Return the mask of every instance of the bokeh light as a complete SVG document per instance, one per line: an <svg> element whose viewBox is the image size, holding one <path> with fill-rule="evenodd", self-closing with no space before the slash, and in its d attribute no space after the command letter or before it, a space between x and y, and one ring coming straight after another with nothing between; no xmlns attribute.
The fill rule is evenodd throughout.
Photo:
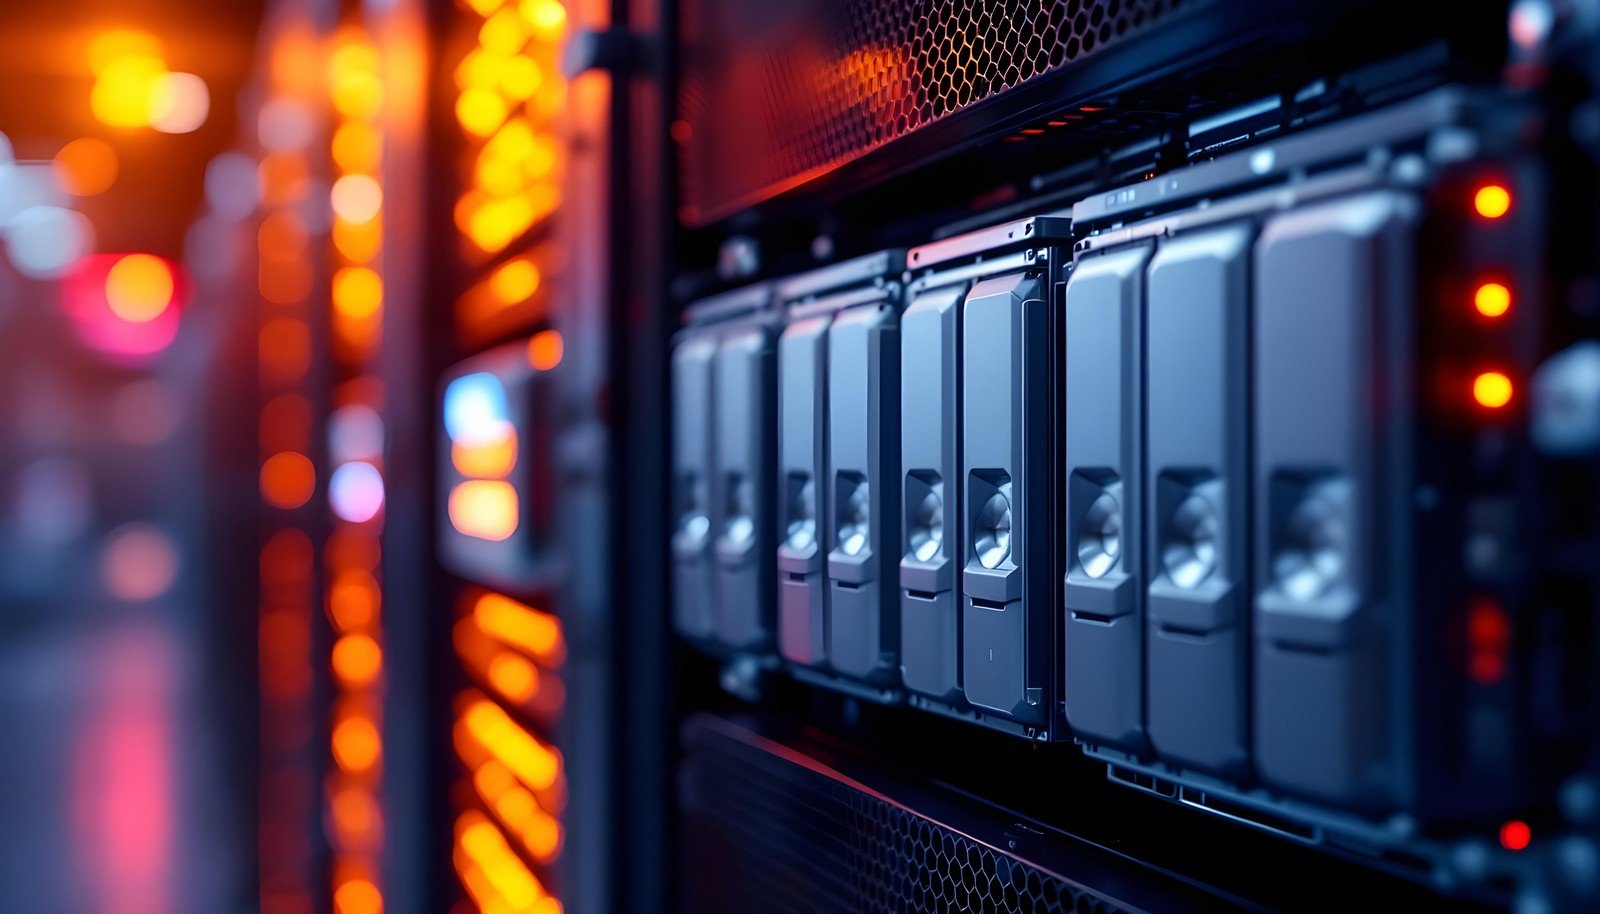
<svg viewBox="0 0 1600 914"><path fill-rule="evenodd" d="M84 197L93 196L106 192L114 184L119 168L118 158L110 144L96 137L81 137L68 143L57 152L53 160L57 179L63 189L75 196Z"/></svg>
<svg viewBox="0 0 1600 914"><path fill-rule="evenodd" d="M141 602L156 599L169 591L178 576L179 558L177 548L171 536L153 525L135 522L119 527L107 536L100 560L101 579L108 593L118 599L131 602Z"/></svg>
<svg viewBox="0 0 1600 914"><path fill-rule="evenodd" d="M107 272L105 289L108 305L113 313L124 320L135 323L144 323L155 319L172 304L175 290L175 281L172 269L164 259L148 254L129 254L118 259Z"/></svg>
<svg viewBox="0 0 1600 914"><path fill-rule="evenodd" d="M335 514L342 519L354 523L364 523L373 519L382 509L384 502L384 482L381 474L375 466L366 462L349 462L341 465L334 470L329 482L329 494L330 504Z"/></svg>
<svg viewBox="0 0 1600 914"><path fill-rule="evenodd" d="M151 90L149 119L152 127L161 132L179 134L192 132L204 124L210 110L210 96L206 83L198 75L187 73L165 73L156 80Z"/></svg>

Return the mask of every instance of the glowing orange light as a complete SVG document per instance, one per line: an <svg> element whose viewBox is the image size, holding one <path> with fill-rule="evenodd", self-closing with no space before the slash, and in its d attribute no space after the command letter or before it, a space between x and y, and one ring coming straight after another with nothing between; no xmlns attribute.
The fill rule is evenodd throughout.
<svg viewBox="0 0 1600 914"><path fill-rule="evenodd" d="M128 54L109 60L100 70L90 96L91 111L101 122L114 127L136 128L150 125L153 117L152 103L160 89L161 80L168 73L161 57L147 54Z"/></svg>
<svg viewBox="0 0 1600 914"><path fill-rule="evenodd" d="M512 701L525 703L535 695L539 687L539 674L533 664L522 656L501 650L490 660L486 673L489 683L504 696Z"/></svg>
<svg viewBox="0 0 1600 914"><path fill-rule="evenodd" d="M563 646L560 624L553 616L536 610L500 594L486 592L475 601L472 618L483 631L507 643L521 648L537 658L548 663L556 661Z"/></svg>
<svg viewBox="0 0 1600 914"><path fill-rule="evenodd" d="M499 73L499 87L508 97L519 101L528 99L539 89L543 82L543 77L537 63L531 57L519 55L509 59Z"/></svg>
<svg viewBox="0 0 1600 914"><path fill-rule="evenodd" d="M149 33L130 29L113 29L97 35L90 44L88 58L92 72L98 75L117 60L130 57L143 57L160 59L163 55L163 49L159 40Z"/></svg>
<svg viewBox="0 0 1600 914"><path fill-rule="evenodd" d="M506 477L515 466L518 452L518 441L513 427L506 422L503 434L482 441L468 442L452 442L451 453L453 467L464 476L480 478L499 479Z"/></svg>
<svg viewBox="0 0 1600 914"><path fill-rule="evenodd" d="M521 782L532 790L544 790L554 785L560 775L561 757L556 751L530 734L514 721L506 712L489 700L480 697L466 708L458 723L462 730L514 773Z"/></svg>
<svg viewBox="0 0 1600 914"><path fill-rule="evenodd" d="M488 89L472 88L463 92L456 102L456 116L462 127L470 133L480 136L488 136L504 121L508 111L507 103L496 93Z"/></svg>
<svg viewBox="0 0 1600 914"><path fill-rule="evenodd" d="M479 41L484 48L508 57L518 52L526 42L528 36L524 23L514 10L504 9L490 16L480 28Z"/></svg>
<svg viewBox="0 0 1600 914"><path fill-rule="evenodd" d="M369 845L377 833L380 825L381 815L377 802L369 790L346 785L333 793L330 804L330 812L335 831L341 842L347 845Z"/></svg>
<svg viewBox="0 0 1600 914"><path fill-rule="evenodd" d="M372 882L362 879L355 879L341 883L334 893L334 903L337 914L380 914L383 910L383 901L380 892Z"/></svg>
<svg viewBox="0 0 1600 914"><path fill-rule="evenodd" d="M103 140L92 137L82 137L66 144L54 157L53 165L57 179L65 191L76 196L93 196L104 192L112 186L118 173L118 159L112 147Z"/></svg>
<svg viewBox="0 0 1600 914"><path fill-rule="evenodd" d="M546 329L537 333L530 339L528 349L529 364L535 369L542 371L551 370L560 364L564 351L563 339L558 331Z"/></svg>
<svg viewBox="0 0 1600 914"><path fill-rule="evenodd" d="M331 620L340 631L350 631L362 629L370 625L376 620L380 606L381 594L375 579L369 572L361 570L340 571L334 579L328 595L328 610Z"/></svg>
<svg viewBox="0 0 1600 914"><path fill-rule="evenodd" d="M264 157L258 167L259 192L261 203L267 207L278 207L295 201L301 198L310 185L309 166L303 156L287 152L274 152Z"/></svg>
<svg viewBox="0 0 1600 914"><path fill-rule="evenodd" d="M567 17L565 7L557 0L522 0L520 10L523 17L534 30L542 37L548 39L558 36L565 24Z"/></svg>
<svg viewBox="0 0 1600 914"><path fill-rule="evenodd" d="M520 259L507 263L494 271L488 281L490 291L496 299L503 303L509 304L526 300L536 292L540 283L540 275L536 266L528 260Z"/></svg>
<svg viewBox="0 0 1600 914"><path fill-rule="evenodd" d="M479 812L469 811L458 818L456 828L457 868L474 899L486 910L536 911L540 914L560 908L540 904L549 899L542 885L511 848L500 830Z"/></svg>
<svg viewBox="0 0 1600 914"><path fill-rule="evenodd" d="M375 723L366 716L352 715L338 722L333 729L331 744L335 761L341 769L354 772L364 772L370 770L377 762L381 754L381 740Z"/></svg>
<svg viewBox="0 0 1600 914"><path fill-rule="evenodd" d="M363 223L374 219L381 209L383 197L382 189L375 178L362 174L348 174L339 178L333 185L330 195L332 208L339 219L354 223Z"/></svg>
<svg viewBox="0 0 1600 914"><path fill-rule="evenodd" d="M335 107L345 118L370 119L378 113L383 99L383 86L378 76L379 60L376 49L363 41L351 41L343 42L329 58L329 72L330 94Z"/></svg>
<svg viewBox="0 0 1600 914"><path fill-rule="evenodd" d="M358 320L368 318L376 314L382 304L383 292L382 280L374 270L368 267L355 266L342 268L335 273L332 284L333 305L342 316Z"/></svg>
<svg viewBox="0 0 1600 914"><path fill-rule="evenodd" d="M260 473L260 487L263 498L270 505L284 509L291 509L303 506L312 496L315 485L315 469L310 460L302 454L294 452L281 452L271 456L263 463Z"/></svg>
<svg viewBox="0 0 1600 914"><path fill-rule="evenodd" d="M332 227L332 237L335 247L342 256L355 263L366 263L375 259L381 247L383 237L381 220L373 219L363 222L351 222L340 219L335 221Z"/></svg>
<svg viewBox="0 0 1600 914"><path fill-rule="evenodd" d="M1519 820L1509 820L1502 824L1499 834L1501 844L1507 851L1520 851L1526 849L1531 842L1531 828L1527 823Z"/></svg>
<svg viewBox="0 0 1600 914"><path fill-rule="evenodd" d="M1513 395L1513 385L1508 376L1500 372L1491 371L1478 374L1473 381L1472 389L1474 400L1481 406L1491 409L1499 409L1510 403Z"/></svg>
<svg viewBox="0 0 1600 914"><path fill-rule="evenodd" d="M167 262L160 258L149 254L130 254L119 259L107 272L105 289L109 308L119 317L131 323L143 323L153 320L164 312L172 303L175 285L173 273Z"/></svg>
<svg viewBox="0 0 1600 914"><path fill-rule="evenodd" d="M343 123L336 131L331 142L331 150L335 163L345 172L371 172L377 169L381 156L381 138L377 130L369 124L357 120Z"/></svg>
<svg viewBox="0 0 1600 914"><path fill-rule="evenodd" d="M483 480L472 480L457 484L448 497L447 513L455 529L468 536L493 541L503 541L515 532L519 523L519 508L516 490L509 483Z"/></svg>
<svg viewBox="0 0 1600 914"><path fill-rule="evenodd" d="M483 763L473 773L473 782L478 791L485 799L492 801L506 791L515 787L515 781L510 771L500 764L491 760Z"/></svg>
<svg viewBox="0 0 1600 914"><path fill-rule="evenodd" d="M1510 289L1504 284L1497 282L1484 282L1477 287L1474 293L1474 306L1479 313L1486 317L1501 317L1510 310L1512 300Z"/></svg>
<svg viewBox="0 0 1600 914"><path fill-rule="evenodd" d="M339 638L331 651L331 664L335 674L345 685L354 687L367 685L377 678L382 666L382 651L374 638L364 634L350 634Z"/></svg>
<svg viewBox="0 0 1600 914"><path fill-rule="evenodd" d="M1503 185L1491 183L1482 186L1475 192L1473 202L1475 211L1481 216L1487 219L1497 219L1506 215L1512 206L1512 197L1510 191Z"/></svg>

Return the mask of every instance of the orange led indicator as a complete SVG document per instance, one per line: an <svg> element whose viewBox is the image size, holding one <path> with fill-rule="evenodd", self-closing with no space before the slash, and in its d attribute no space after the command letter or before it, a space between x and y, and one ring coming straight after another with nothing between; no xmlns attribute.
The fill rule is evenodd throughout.
<svg viewBox="0 0 1600 914"><path fill-rule="evenodd" d="M1478 374L1474 379L1472 389L1474 400L1481 406L1491 409L1503 408L1511 401L1513 394L1513 385L1508 376L1500 372L1491 371Z"/></svg>
<svg viewBox="0 0 1600 914"><path fill-rule="evenodd" d="M544 330L537 333L530 339L528 349L529 363L535 369L541 371L551 370L559 365L564 353L564 344L561 334L554 330Z"/></svg>
<svg viewBox="0 0 1600 914"><path fill-rule="evenodd" d="M1511 192L1503 185L1491 183L1480 187L1474 194L1474 209L1481 216L1487 219L1499 219L1508 213L1512 204Z"/></svg>
<svg viewBox="0 0 1600 914"><path fill-rule="evenodd" d="M1474 293L1474 306L1478 313L1486 317L1494 318L1503 316L1511 309L1511 291L1505 284L1497 282L1484 282L1477 287Z"/></svg>

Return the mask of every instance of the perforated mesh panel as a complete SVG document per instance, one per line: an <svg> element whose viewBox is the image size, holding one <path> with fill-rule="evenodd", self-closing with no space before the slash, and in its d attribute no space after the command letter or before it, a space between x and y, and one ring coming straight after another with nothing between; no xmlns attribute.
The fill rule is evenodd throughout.
<svg viewBox="0 0 1600 914"><path fill-rule="evenodd" d="M839 165L967 106L1095 53L1195 0L724 0L686 0L683 4L679 139L685 219L692 222L710 219Z"/></svg>
<svg viewBox="0 0 1600 914"><path fill-rule="evenodd" d="M684 910L699 912L763 911L826 914L854 911L904 914L922 912L1076 912L1080 914L1112 914L1120 909L1057 878L842 781L719 735L698 730L679 785L684 818L683 865Z"/></svg>

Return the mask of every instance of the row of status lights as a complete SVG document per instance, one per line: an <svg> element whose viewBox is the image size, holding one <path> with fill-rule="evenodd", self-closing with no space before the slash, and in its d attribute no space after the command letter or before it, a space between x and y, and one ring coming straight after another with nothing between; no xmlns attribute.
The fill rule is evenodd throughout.
<svg viewBox="0 0 1600 914"><path fill-rule="evenodd" d="M378 261L382 251L382 131L383 99L380 52L362 28L350 24L335 34L327 61L327 94L337 120L329 151L336 175L328 195L334 265L329 292L334 357L346 379L335 391L339 407L329 426L329 455L334 468L329 480L329 500L336 520L325 559L331 605L343 581L357 575L375 587L382 570L381 527L384 507L382 385L369 371L380 345L384 292ZM380 588L361 617L329 615L336 635L329 659L335 687L332 757L335 766L328 778L332 889L335 914L381 914L385 904L379 878L384 825L380 789L383 767L383 631Z"/></svg>
<svg viewBox="0 0 1600 914"><path fill-rule="evenodd" d="M558 52L567 24L567 10L558 0L465 0L472 11L480 17L475 45L456 66L456 117L473 152L469 185L457 202L453 219L469 243L469 256L497 254L555 210L560 200L558 181L562 151L553 127L565 97L565 84L559 71Z"/></svg>
<svg viewBox="0 0 1600 914"><path fill-rule="evenodd" d="M310 457L318 419L310 391L313 345L309 310L313 254L306 212L316 204L311 195L309 136L288 143L264 142L261 156L243 176L255 178L257 285L261 307L257 332L260 402L258 444L260 450L259 491L274 530L261 553L263 584L270 566L287 575L292 567L297 584L291 602L288 591L275 598L262 588L260 636L262 699L260 902L264 914L287 914L314 909L321 889L312 838L317 827L319 783L315 775L321 746L315 742L317 711L314 702L317 550L309 531L314 526L304 511L317 490L317 471ZM263 111L292 111L309 124L316 99L301 82L304 68L272 68ZM275 58L308 45L303 23L288 23L270 43ZM293 700L279 691L292 683ZM329 599L330 615L338 610Z"/></svg>
<svg viewBox="0 0 1600 914"><path fill-rule="evenodd" d="M547 867L559 855L564 836L560 818L567 798L562 753L529 730L498 702L504 702L547 721L559 713L565 696L558 673L567 653L561 623L554 616L495 592L468 592L454 634L457 653L469 674L492 693L498 701L471 687L458 698L453 738L458 757L467 770L472 803L458 821L455 867L474 904L482 911L560 912L561 906L523 860Z"/></svg>
<svg viewBox="0 0 1600 914"><path fill-rule="evenodd" d="M1511 643L1511 623L1498 602L1480 599L1469 608L1467 618L1468 675L1479 685L1488 686L1500 682L1505 675ZM1471 398L1476 405L1491 414L1505 410L1514 402L1515 386L1508 372L1494 367L1475 372L1471 384ZM1513 310L1514 298L1510 282L1499 275L1483 278L1473 286L1471 307L1481 319L1493 323L1503 321ZM1509 216L1513 211L1514 197L1510 187L1498 181L1486 181L1473 190L1471 207L1475 215L1487 223L1495 223ZM1519 852L1528 849L1533 837L1531 826L1520 818L1503 822L1498 831L1499 842L1506 851Z"/></svg>

